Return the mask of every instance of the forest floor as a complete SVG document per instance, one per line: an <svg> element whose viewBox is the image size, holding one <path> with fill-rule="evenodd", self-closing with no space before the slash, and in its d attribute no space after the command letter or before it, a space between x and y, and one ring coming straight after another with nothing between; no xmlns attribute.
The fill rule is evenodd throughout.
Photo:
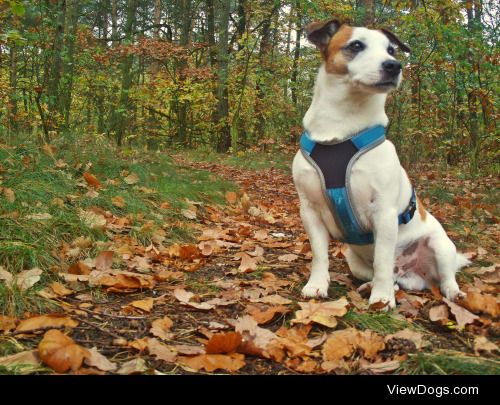
<svg viewBox="0 0 500 405"><path fill-rule="evenodd" d="M362 283L351 276L343 256L344 246L331 243L331 283L328 299L306 301L299 295L310 270L311 250L299 217L298 202L289 167L293 155L282 156L279 161L269 162L267 157L248 154L230 161L178 153L154 171L150 163L158 157L123 157L111 166L96 158L93 165L84 164L86 157L60 156L56 146L39 154L4 145L3 152L9 154L0 170L1 219L0 252L0 373L147 374L225 373L238 374L380 374L500 374L498 343L500 339L498 292L499 286L497 181L491 176L470 180L457 171L444 173L427 166L410 175L426 208L441 221L456 244L474 263L457 276L467 298L457 303L445 301L436 288L426 292L398 291L396 309L385 313L368 307L367 291L356 291ZM46 164L55 179L71 178L73 189L54 190L53 194L32 196L34 162ZM46 234L54 235L50 241L43 239Z"/></svg>

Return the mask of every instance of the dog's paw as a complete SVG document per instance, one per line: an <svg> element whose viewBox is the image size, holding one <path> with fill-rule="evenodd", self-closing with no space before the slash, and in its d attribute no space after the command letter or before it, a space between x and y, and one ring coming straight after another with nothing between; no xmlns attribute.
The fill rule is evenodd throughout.
<svg viewBox="0 0 500 405"><path fill-rule="evenodd" d="M327 282L309 281L302 290L302 296L306 298L318 298L316 297L326 298L328 295L328 291L329 283Z"/></svg>
<svg viewBox="0 0 500 405"><path fill-rule="evenodd" d="M450 281L442 283L440 288L442 293L448 300L452 301L456 301L462 299L466 297L466 294L460 290L458 285L455 280L450 280Z"/></svg>
<svg viewBox="0 0 500 405"><path fill-rule="evenodd" d="M394 291L390 293L378 292L373 289L369 299L369 304L370 308L377 310L383 311L387 311L391 309L395 308L396 305Z"/></svg>

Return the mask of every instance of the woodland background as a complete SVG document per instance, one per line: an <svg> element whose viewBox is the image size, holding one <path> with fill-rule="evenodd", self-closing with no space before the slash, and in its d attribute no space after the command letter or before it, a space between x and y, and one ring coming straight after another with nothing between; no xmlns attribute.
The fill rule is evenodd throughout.
<svg viewBox="0 0 500 405"><path fill-rule="evenodd" d="M83 374L139 374L218 373L265 374L327 373L344 374L500 374L500 311L498 109L498 29L499 1L471 0L340 1L158 0L0 0L0 374L64 373ZM310 270L312 252L299 215L299 204L290 169L320 60L319 53L305 40L303 28L308 22L335 17L355 24L389 28L412 48L410 56L400 53L405 77L401 88L389 96L387 107L390 123L388 131L423 205L440 221L458 249L474 262L456 276L466 298L455 303L442 297L437 286L425 291L398 291L395 310L368 305L368 291L358 291L362 282L351 275L344 258L345 245L330 243L331 282L327 300L306 300L300 295Z"/></svg>
<svg viewBox="0 0 500 405"><path fill-rule="evenodd" d="M387 109L391 120L389 133L408 163L433 158L453 165L463 163L473 172L497 168L498 40L499 6L497 1L471 0L346 1L150 0L42 0L38 1L4 0L0 2L0 136L15 137L18 133L30 134L48 143L67 133L109 138L119 145L133 147L139 145L154 149L176 146L213 149L222 152L294 144L301 129L301 120L309 104L319 59L316 49L305 45L303 28L308 22L333 16L357 25L390 27L408 44L413 52L408 56L400 55L405 64L405 79L402 89L392 95Z"/></svg>

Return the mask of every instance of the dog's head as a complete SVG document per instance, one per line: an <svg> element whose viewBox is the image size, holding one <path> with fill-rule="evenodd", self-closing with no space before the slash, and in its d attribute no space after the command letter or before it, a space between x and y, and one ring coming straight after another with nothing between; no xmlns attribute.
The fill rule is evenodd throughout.
<svg viewBox="0 0 500 405"><path fill-rule="evenodd" d="M351 85L362 91L372 93L387 93L397 88L402 81L402 65L396 58L396 46L404 52L410 52L408 46L401 42L398 37L388 30L384 29L375 30L362 27L352 27L334 20L310 23L306 28L307 37L321 52L324 59L326 72L330 74L344 76Z"/></svg>

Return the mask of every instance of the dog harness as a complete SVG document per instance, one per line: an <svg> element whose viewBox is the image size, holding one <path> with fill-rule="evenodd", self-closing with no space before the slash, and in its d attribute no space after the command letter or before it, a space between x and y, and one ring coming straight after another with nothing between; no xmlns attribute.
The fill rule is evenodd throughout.
<svg viewBox="0 0 500 405"><path fill-rule="evenodd" d="M350 178L352 167L359 157L382 143L385 139L385 128L381 126L375 126L359 133L346 140L340 142L320 143L313 141L306 130L302 135L300 141L300 147L303 155L316 170L320 176L324 193L336 223L343 235L343 242L356 245L374 244L374 234L360 225L359 216L351 202L352 196L350 185ZM399 225L408 223L413 218L416 208L416 196L415 191L412 187L412 193L408 207L398 217Z"/></svg>

